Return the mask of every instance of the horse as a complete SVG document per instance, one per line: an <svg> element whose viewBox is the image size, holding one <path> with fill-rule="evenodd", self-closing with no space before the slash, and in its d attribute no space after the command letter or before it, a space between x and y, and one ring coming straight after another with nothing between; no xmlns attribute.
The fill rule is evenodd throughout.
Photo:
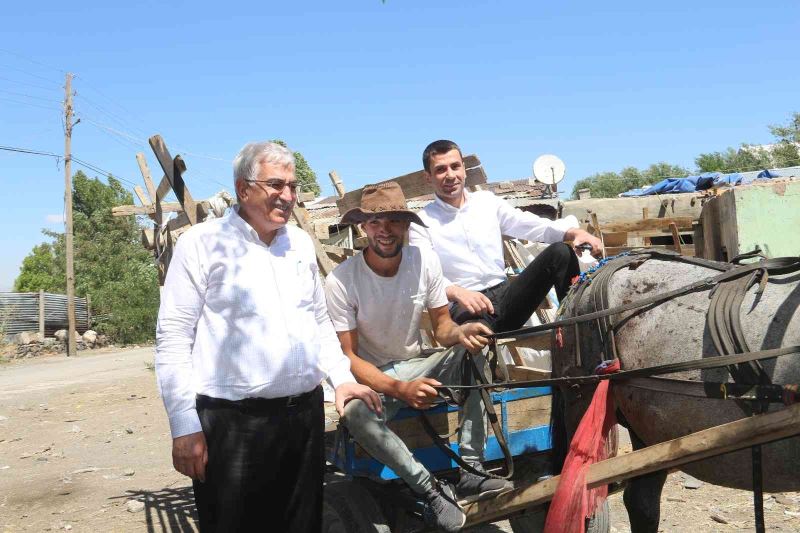
<svg viewBox="0 0 800 533"><path fill-rule="evenodd" d="M562 319L612 308L675 291L676 296L616 315L558 329L553 341L553 377L591 374L603 360L618 358L624 371L727 354L800 345L800 257L784 263L796 265L765 276L766 270L751 267L746 274L736 275L735 265L673 255L635 252L629 256L612 259L598 269L591 280L575 285L562 304ZM628 428L634 450L755 414L784 408L782 404L753 403L705 396L700 382L732 382L731 372L742 382L800 384L800 355L788 355L730 369L722 367L671 374L668 380L652 379L613 382L611 388L620 422ZM660 518L660 496L668 472L661 471L629 480L623 496L633 532L657 532ZM753 491L751 450L745 449L682 466L682 470L707 483ZM569 442L593 394L593 386L574 388L555 388L553 396L553 448L557 471ZM800 491L800 477L791 465L800 464L800 437L794 437L762 446L763 489L769 492ZM706 281L727 272L733 279L719 284Z"/></svg>

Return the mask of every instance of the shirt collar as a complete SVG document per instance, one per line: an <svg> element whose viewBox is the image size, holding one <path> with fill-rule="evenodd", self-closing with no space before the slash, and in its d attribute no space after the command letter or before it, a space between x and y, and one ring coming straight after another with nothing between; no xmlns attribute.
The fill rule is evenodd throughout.
<svg viewBox="0 0 800 533"><path fill-rule="evenodd" d="M229 215L231 224L235 227L247 238L252 241L264 244L261 240L256 230L245 220L239 215L239 205L235 204ZM287 231L285 225L277 230L275 237L269 246L271 247L282 242L283 240L287 238Z"/></svg>
<svg viewBox="0 0 800 533"><path fill-rule="evenodd" d="M469 201L469 198L471 194L468 190L464 189L465 201L460 208L455 207L448 203L443 201L438 195L434 194L434 202L438 207L446 212L450 213L454 213L459 211L465 208Z"/></svg>

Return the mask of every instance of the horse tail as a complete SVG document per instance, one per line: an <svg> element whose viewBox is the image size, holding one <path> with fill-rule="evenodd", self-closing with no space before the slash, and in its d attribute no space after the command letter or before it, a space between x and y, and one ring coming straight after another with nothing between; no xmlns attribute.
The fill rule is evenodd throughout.
<svg viewBox="0 0 800 533"><path fill-rule="evenodd" d="M561 471L568 452L569 443L567 438L566 417L566 412L564 396L559 387L553 387L551 398L551 419L550 423L551 443L551 462L554 475L559 474Z"/></svg>

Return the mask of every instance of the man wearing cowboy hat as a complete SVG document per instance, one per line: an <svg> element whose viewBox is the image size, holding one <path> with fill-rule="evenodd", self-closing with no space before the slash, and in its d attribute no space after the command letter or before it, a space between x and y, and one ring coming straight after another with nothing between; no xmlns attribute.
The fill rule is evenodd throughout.
<svg viewBox="0 0 800 533"><path fill-rule="evenodd" d="M464 525L465 517L450 488L439 484L387 425L401 407L408 405L418 409L428 409L437 398L436 385L460 382L465 348L473 353L478 367L483 369L484 357L478 353L493 332L482 323L471 323L457 326L450 317L440 263L432 251L403 245L411 222L423 226L418 216L408 209L400 186L393 181L364 187L360 207L352 209L341 218L344 224L360 223L367 236L368 246L364 251L340 264L327 278L326 289L329 313L345 354L350 358L352 371L358 382L367 385L385 396L383 414L373 412L363 401L353 400L346 406L342 420L361 446L375 458L388 466L416 492L427 500L427 514L437 526L447 531L456 531ZM486 437L485 413L478 394L468 396L461 415L464 421L459 437L461 455L464 460L479 469ZM463 471L456 489L460 498L496 493L512 488L508 482ZM419 330L422 313L427 307L436 337L441 345L452 348L423 357Z"/></svg>

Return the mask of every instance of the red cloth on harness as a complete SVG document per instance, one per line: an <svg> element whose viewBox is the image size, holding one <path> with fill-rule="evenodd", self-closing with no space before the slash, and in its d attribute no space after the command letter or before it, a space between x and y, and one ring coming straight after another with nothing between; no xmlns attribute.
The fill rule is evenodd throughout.
<svg viewBox="0 0 800 533"><path fill-rule="evenodd" d="M559 483L550 505L543 533L583 533L585 529L585 522L603 502L607 496L608 488L606 484L588 491L585 477L590 465L608 458L615 443L609 443L609 434L616 422L614 400L609 390L610 380L603 380L597 387L590 405L583 417L572 440L560 477ZM605 374L620 371L620 362L616 359L612 364L599 368L596 373Z"/></svg>

